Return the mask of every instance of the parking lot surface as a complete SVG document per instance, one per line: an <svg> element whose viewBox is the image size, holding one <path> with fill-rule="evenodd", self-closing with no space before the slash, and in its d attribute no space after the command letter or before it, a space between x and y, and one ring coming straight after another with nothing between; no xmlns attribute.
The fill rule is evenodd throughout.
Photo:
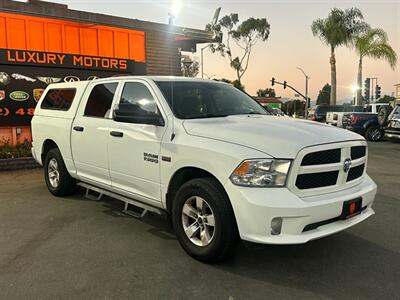
<svg viewBox="0 0 400 300"><path fill-rule="evenodd" d="M260 299L400 299L400 145L384 142L370 144L368 173L378 183L378 193L374 207L376 214L364 222L344 232L303 245L283 246L260 246L239 244L236 258L221 264L208 265L198 262L187 256L176 241L168 220L150 215L141 220L121 214L122 204L109 198L101 202L84 199L82 192L64 199L54 197L47 191L41 169L0 174L0 299L52 299L56 298L77 299Z"/></svg>

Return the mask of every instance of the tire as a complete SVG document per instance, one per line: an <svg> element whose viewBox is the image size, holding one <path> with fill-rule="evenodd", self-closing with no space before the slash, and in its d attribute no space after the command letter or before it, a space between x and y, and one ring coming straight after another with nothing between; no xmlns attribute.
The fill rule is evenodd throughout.
<svg viewBox="0 0 400 300"><path fill-rule="evenodd" d="M178 190L172 206L172 221L175 233L178 240L183 248L189 255L198 260L204 262L218 262L226 259L233 255L238 237L238 232L234 215L230 202L225 192L220 184L215 179L209 178L199 178L188 181ZM202 203L202 210L198 209L198 203ZM186 209L190 206L190 210ZM210 219L210 215L214 217Z"/></svg>
<svg viewBox="0 0 400 300"><path fill-rule="evenodd" d="M368 127L365 133L365 138L369 141L376 142L381 140L384 136L384 132L380 126L378 125L374 125L369 127Z"/></svg>
<svg viewBox="0 0 400 300"><path fill-rule="evenodd" d="M378 112L378 123L382 126L386 126L388 123L388 117L391 112L392 112L393 108L389 105L384 105L383 107L382 105Z"/></svg>
<svg viewBox="0 0 400 300"><path fill-rule="evenodd" d="M72 178L66 168L60 152L58 148L52 148L47 154L45 158L44 169L44 174L47 187L50 192L54 195L60 197L69 195L74 193L76 188L76 182L74 178Z"/></svg>

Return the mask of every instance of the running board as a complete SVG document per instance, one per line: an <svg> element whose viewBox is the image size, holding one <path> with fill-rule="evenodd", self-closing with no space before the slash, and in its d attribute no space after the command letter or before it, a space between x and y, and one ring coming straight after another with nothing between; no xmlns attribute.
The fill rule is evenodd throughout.
<svg viewBox="0 0 400 300"><path fill-rule="evenodd" d="M80 182L76 184L86 189L85 197L91 200L100 201L103 195L105 195L121 201L125 203L123 212L131 216L138 218L142 218L149 212L155 213L161 216L165 214L164 210L127 197L121 195L98 187L93 186L86 183ZM129 206L133 206L133 209L129 209Z"/></svg>

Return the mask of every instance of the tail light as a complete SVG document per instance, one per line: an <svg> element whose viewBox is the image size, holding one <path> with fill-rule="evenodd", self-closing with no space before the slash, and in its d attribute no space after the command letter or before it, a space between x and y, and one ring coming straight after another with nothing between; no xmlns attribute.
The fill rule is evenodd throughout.
<svg viewBox="0 0 400 300"><path fill-rule="evenodd" d="M358 119L359 118L355 115L352 115L351 118L351 124L353 125L357 123Z"/></svg>

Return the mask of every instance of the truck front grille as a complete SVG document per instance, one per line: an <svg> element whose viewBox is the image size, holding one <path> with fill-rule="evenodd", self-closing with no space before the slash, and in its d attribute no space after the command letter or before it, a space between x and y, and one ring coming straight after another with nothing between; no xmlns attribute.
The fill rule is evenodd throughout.
<svg viewBox="0 0 400 300"><path fill-rule="evenodd" d="M347 178L347 182L352 181L362 176L364 172L364 164L362 164L362 165L354 167L350 169Z"/></svg>
<svg viewBox="0 0 400 300"><path fill-rule="evenodd" d="M322 187L331 186L336 184L339 172L340 171L331 171L329 172L325 172L306 174L301 174L297 176L296 185L299 189L308 189Z"/></svg>
<svg viewBox="0 0 400 300"><path fill-rule="evenodd" d="M355 147L351 147L351 159L358 159L364 157L366 154L366 146L353 146Z"/></svg>
<svg viewBox="0 0 400 300"><path fill-rule="evenodd" d="M304 156L304 157L301 164L302 166L315 165L327 164L340 162L341 156L341 150L339 149L330 149L332 150L327 150L310 153Z"/></svg>
<svg viewBox="0 0 400 300"><path fill-rule="evenodd" d="M332 192L353 186L359 182L365 173L367 157L367 151L366 142L362 141L351 141L353 142L334 143L325 145L309 147L302 149L295 160L293 165L288 183L288 187L293 191L300 196L316 195L322 192ZM350 165L350 169L347 167Z"/></svg>

